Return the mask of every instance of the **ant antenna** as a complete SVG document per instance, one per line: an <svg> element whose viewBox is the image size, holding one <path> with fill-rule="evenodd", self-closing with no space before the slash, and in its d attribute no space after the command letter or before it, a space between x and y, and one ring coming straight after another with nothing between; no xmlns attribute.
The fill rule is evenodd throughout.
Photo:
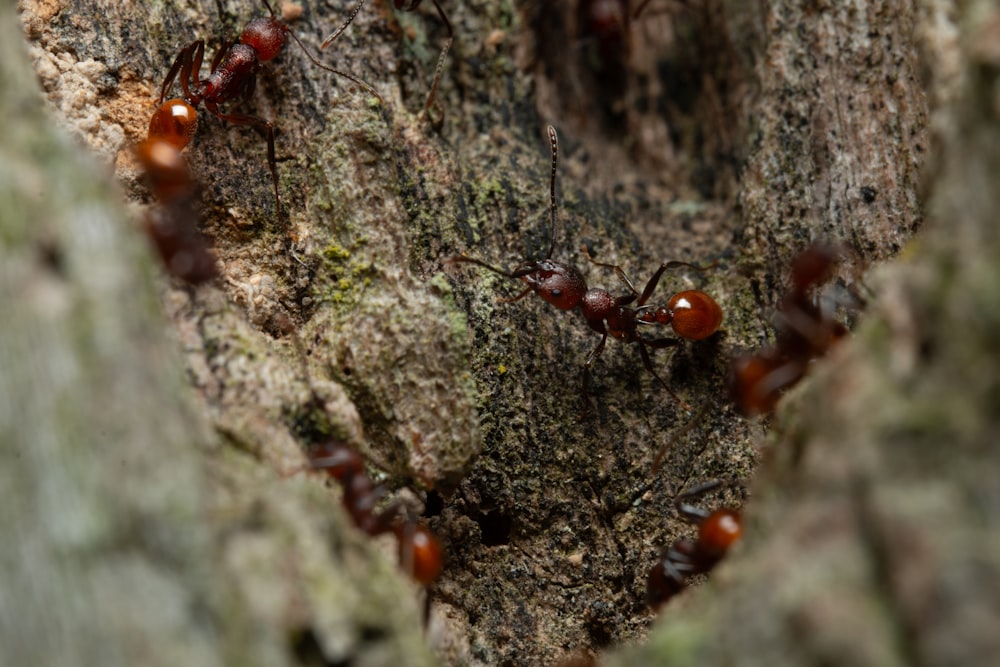
<svg viewBox="0 0 1000 667"><path fill-rule="evenodd" d="M314 65L322 69L347 79L362 87L379 100L383 106L385 103L384 99L374 87L363 80L347 72L330 67L323 64L311 54L294 32L290 31L288 33L299 46ZM361 0L362 4L366 0Z"/></svg>
<svg viewBox="0 0 1000 667"><path fill-rule="evenodd" d="M557 218L556 181L558 157L558 137L555 129L550 123L547 127L547 133L550 141L551 159L550 192L550 246L546 255L545 259L550 259L553 253L555 244L555 229ZM445 263L469 263L480 266L493 272L509 278L518 279L533 273L538 269L533 265L524 267L515 271L508 271L500 269L478 259L462 255L448 258ZM514 299L515 301L528 293L530 289Z"/></svg>
<svg viewBox="0 0 1000 667"><path fill-rule="evenodd" d="M324 40L320 47L321 50L324 50L346 30L364 6L366 0L359 0L359 1L344 23L333 33Z"/></svg>
<svg viewBox="0 0 1000 667"><path fill-rule="evenodd" d="M556 189L556 178L558 158L558 137L555 129L551 124L547 126L547 132L550 140L551 156L550 199L550 246L545 259L550 259L554 251L555 239L555 231L557 216Z"/></svg>
<svg viewBox="0 0 1000 667"><path fill-rule="evenodd" d="M675 431L659 449L654 457L651 468L651 476L656 475L670 445L689 432L701 421L707 412L709 406L706 402L690 420ZM678 497L686 497L685 493Z"/></svg>

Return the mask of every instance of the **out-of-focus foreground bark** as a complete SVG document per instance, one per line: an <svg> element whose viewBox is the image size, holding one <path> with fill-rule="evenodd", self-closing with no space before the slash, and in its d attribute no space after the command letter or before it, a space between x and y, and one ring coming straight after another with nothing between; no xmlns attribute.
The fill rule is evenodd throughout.
<svg viewBox="0 0 1000 667"><path fill-rule="evenodd" d="M2 144L0 430L5 457L0 637L5 664L552 664L567 655L650 638L644 647L607 658L613 664L988 663L995 654L997 572L994 418L997 242L990 221L996 202L998 17L990 3L669 2L632 24L619 51L597 50L585 27L586 2L447 1L456 36L431 120L419 115L444 31L432 8L396 14L387 2L370 2L321 60L371 81L386 99L385 107L310 64L294 44L262 70L250 111L275 121L284 219L277 218L261 137L202 115L200 131L186 155L202 187L202 227L217 249L222 278L194 289L156 277L137 229L149 199L129 150L143 136L163 76L178 48L201 36L213 48L262 10L251 1L154 3L19 2L35 79L9 21L2 23L3 110L10 129ZM587 264L579 245L642 282L664 259L720 263L711 273L669 276L659 293L695 284L716 296L726 313L725 333L653 360L675 390L704 414L694 422L651 381L635 351L611 341L594 369L595 411L579 422L579 366L598 341L580 321L533 298L498 305L516 286L479 270L444 266L443 257L461 252L508 268L548 247L546 122L560 129L560 217L554 256L584 268L589 284L615 288L614 275ZM842 240L852 248L838 279L871 296L860 331L764 424L737 416L724 393L728 357L763 343L790 256L815 239ZM430 625L421 629L421 592L397 570L393 545L359 536L324 481L301 471L309 443L332 436L364 452L392 490L443 538L446 570L430 591ZM653 626L643 601L646 574L660 547L691 531L673 512L673 494L711 478L725 482L707 505L746 502L749 537L707 584L685 592ZM306 3L291 28L312 48L343 19L349 3ZM931 219L905 256L882 269L924 222L923 192L933 192ZM63 137L67 129L98 156L84 157ZM663 469L651 476L652 456L666 443Z"/></svg>

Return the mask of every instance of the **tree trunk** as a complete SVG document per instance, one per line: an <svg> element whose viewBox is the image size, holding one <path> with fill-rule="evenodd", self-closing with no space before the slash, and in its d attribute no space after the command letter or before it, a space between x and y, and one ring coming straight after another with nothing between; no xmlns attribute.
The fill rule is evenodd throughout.
<svg viewBox="0 0 1000 667"><path fill-rule="evenodd" d="M221 278L195 288L152 275L137 232L151 201L130 150L144 135L166 72L180 48L204 37L208 55L264 8L253 2L67 3L21 0L20 15L49 113L40 115L30 83L6 84L11 201L4 218L4 294L16 308L3 332L4 447L13 451L5 549L2 643L15 665L85 655L100 663L425 664L539 665L645 638L652 618L644 603L646 574L661 548L691 531L672 508L677 492L715 478L724 489L703 499L709 507L746 501L750 535L711 580L670 604L646 647L608 660L637 665L692 657L795 664L843 655L855 662L980 662L989 653L998 563L987 533L995 501L986 478L992 378L990 271L993 132L991 17L968 5L969 86L958 89L957 9L944 2L653 2L612 41L587 26L586 2L446 2L456 37L431 114L420 113L446 32L431 2L405 14L371 1L326 52L315 48L349 14L349 3L306 3L290 27L321 62L370 81L386 103L312 63L294 43L261 68L256 93L237 109L275 122L281 212L275 204L263 138L200 109L201 128L185 155L201 187L201 227L218 254ZM613 272L587 263L581 244L600 262L620 265L640 286L665 259L718 266L668 274L653 301L693 285L714 295L725 311L724 333L652 359L660 375L695 410L682 410L644 368L636 350L612 340L592 368L594 409L581 420L580 368L599 340L575 313L562 313L533 296L508 304L520 283L444 259L462 253L506 269L544 255L553 243L553 258L582 268L589 285L620 289ZM724 391L729 357L762 344L792 255L821 238L850 245L837 282L872 291L864 325L769 423L738 417ZM422 513L446 545L445 571L429 590L430 626L422 633L416 588L396 569L390 545L364 539L335 500L341 492L302 470L309 445L332 436L361 450L405 504ZM115 172L131 208L127 217L99 173L53 138L53 126L68 129ZM936 221L904 267L873 274L923 223L922 183L932 173ZM558 224L548 224L548 122L560 131ZM946 130L932 172L927 170L932 113ZM5 38L4 77L24 77L23 58ZM164 338L153 298L157 286L171 327Z"/></svg>

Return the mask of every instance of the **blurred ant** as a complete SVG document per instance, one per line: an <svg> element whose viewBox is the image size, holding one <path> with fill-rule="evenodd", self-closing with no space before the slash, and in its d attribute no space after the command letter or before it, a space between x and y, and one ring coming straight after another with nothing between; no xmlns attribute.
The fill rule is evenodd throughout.
<svg viewBox="0 0 1000 667"><path fill-rule="evenodd" d="M149 137L135 148L135 154L143 168L145 176L159 205L151 209L146 221L146 231L157 250L165 267L170 274L192 285L196 285L214 278L217 274L216 258L196 226L198 191L189 173L179 148L151 131Z"/></svg>
<svg viewBox="0 0 1000 667"><path fill-rule="evenodd" d="M834 304L819 298L815 293L818 287L830 280L843 252L841 246L817 243L811 246L794 258L791 265L791 286L779 303L775 317L776 337L775 343L762 349L755 354L739 356L732 361L730 376L731 394L739 409L748 417L771 412L782 394L804 376L812 360L822 357L848 333L846 327L834 317Z"/></svg>
<svg viewBox="0 0 1000 667"><path fill-rule="evenodd" d="M150 123L151 134L154 126L180 150L192 140L197 126L197 108L203 101L208 112L226 122L236 125L249 125L266 135L268 164L272 178L278 214L281 218L281 202L279 197L274 131L272 122L253 115L224 112L219 105L247 101L254 92L261 64L276 57L284 46L287 35L292 38L315 66L354 82L382 101L382 97L371 85L348 73L323 65L306 48L288 26L277 18L269 0L261 0L271 16L254 18L244 28L238 41L226 40L213 58L209 75L201 80L200 72L205 50L205 40L198 39L183 48L177 55L162 85L158 102L159 106ZM170 89L178 79L185 97L165 100ZM353 20L353 13L338 34Z"/></svg>
<svg viewBox="0 0 1000 667"><path fill-rule="evenodd" d="M448 33L448 37L441 51L427 98L422 113L428 113L432 106L444 67L447 55L452 47L454 39L454 31L451 23L437 0L431 0L438 14ZM359 0L347 21L323 41L320 48L325 49L343 32L365 4L366 0ZM407 12L416 11L424 0L394 0L395 9Z"/></svg>
<svg viewBox="0 0 1000 667"><path fill-rule="evenodd" d="M310 464L313 469L323 470L343 488L343 505L356 527L366 534L373 536L391 532L396 536L399 547L399 556L403 569L422 585L430 585L440 573L443 563L443 552L440 542L430 530L408 517L397 502L377 512L376 506L385 493L384 487L376 485L365 471L365 465L361 455L346 445L335 441L328 441L310 446Z"/></svg>
<svg viewBox="0 0 1000 667"><path fill-rule="evenodd" d="M614 297L604 289L588 288L582 274L574 267L550 259L554 249L557 210L555 189L558 155L558 138L555 130L550 124L547 129L551 149L550 208L551 242L544 260L538 261L525 261L512 271L502 270L477 259L462 255L448 258L446 263L471 263L506 277L523 281L528 286L516 297L499 300L509 303L517 301L532 292L559 309L572 310L579 307L588 325L602 337L595 349L588 355L583 367L582 389L583 407L580 419L592 408L589 395L590 369L602 352L609 334L628 343L637 343L645 367L671 396L686 409L691 408L674 393L653 367L648 350L673 347L683 343L680 339L671 337L647 338L639 331L642 326L669 324L677 335L686 340L702 340L719 330L723 317L722 309L708 294L698 290L686 290L674 294L664 306L646 305L664 272L669 269L684 266L700 271L706 268L684 262L670 261L661 264L640 293L620 266L593 261L584 248L588 259L597 266L613 270L629 290L629 294Z"/></svg>
<svg viewBox="0 0 1000 667"><path fill-rule="evenodd" d="M321 470L341 485L343 492L342 501L344 508L358 529L371 537L391 532L397 539L401 567L415 580L426 587L432 584L443 567L443 550L440 542L431 530L417 523L399 503L395 502L380 510L376 507L385 494L385 488L376 484L367 473L364 459L359 453L343 443L333 440L311 444L308 449L309 467L314 470ZM321 407L322 401L310 379L306 352L302 341L289 322L282 322L283 327L288 329L311 394L311 404ZM425 615L430 612L427 606Z"/></svg>
<svg viewBox="0 0 1000 667"><path fill-rule="evenodd" d="M698 527L697 539L681 538L661 554L660 559L650 570L647 583L647 602L655 611L684 588L689 577L710 572L742 535L742 518L739 512L730 508L721 508L711 512L690 504L685 501L703 494L720 486L720 482L716 480L683 492L675 501L675 506L680 516Z"/></svg>
<svg viewBox="0 0 1000 667"><path fill-rule="evenodd" d="M637 19L651 0L643 0L634 11L629 10L630 0L583 0L578 7L579 22L582 27L582 33L595 41L602 62L613 62L626 52L631 21Z"/></svg>

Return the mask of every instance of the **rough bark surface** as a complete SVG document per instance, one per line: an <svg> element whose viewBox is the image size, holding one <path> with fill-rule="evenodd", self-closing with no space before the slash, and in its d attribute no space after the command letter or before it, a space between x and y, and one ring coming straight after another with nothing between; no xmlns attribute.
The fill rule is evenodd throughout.
<svg viewBox="0 0 1000 667"><path fill-rule="evenodd" d="M276 122L283 218L277 216L261 137L201 113L201 128L185 154L203 188L201 226L219 253L222 278L194 290L160 279L160 294L195 393L184 403L170 356L154 374L140 331L157 331L146 254L134 251L143 208L151 205L129 150L143 135L164 75L179 48L200 37L213 49L264 9L250 0L140 3L20 1L20 16L49 116L30 106L16 116L41 127L52 118L116 171L135 221L111 213L105 234L121 241L74 245L82 196L68 188L58 223L26 225L3 265L44 273L50 245L86 267L111 267L104 297L69 271L60 311L28 289L46 280L13 276L2 287L28 311L84 329L102 353L14 328L3 333L12 369L0 383L12 401L6 419L25 499L51 468L75 481L77 459L57 454L40 463L26 456L38 434L12 418L28 414L79 435L72 450L98 452L87 466L120 479L118 460L140 457L130 485L108 500L80 482L111 534L107 556L85 541L30 569L10 548L13 579L34 587L49 567L67 574L20 623L2 623L20 664L34 655L51 597L61 590L119 590L88 616L61 606L68 651L114 663L76 645L107 636L120 649L118 615L176 629L119 650L124 665L161 650L154 662L281 664L425 664L432 650L441 664L534 665L645 638L652 618L643 601L646 574L660 548L690 531L673 510L674 494L711 478L725 483L705 504L741 504L762 450L765 462L747 507L752 529L744 549L710 584L680 598L642 653L610 658L630 665L691 658L820 661L848 649L850 661L937 664L966 646L964 657L990 655L979 624L996 616L988 601L998 565L986 531L996 503L979 465L956 464L939 451L893 486L905 448L952 437L974 461L991 426L954 431L954 416L914 421L936 388L969 400L962 416L992 415L988 379L972 387L950 365L961 346L943 326L971 311L985 314L967 333L984 337L993 319L985 295L953 300L974 284L960 253L989 254L970 238L930 239L912 265L925 290L906 277L870 278L872 322L777 420L779 437L736 415L724 392L728 357L763 343L789 258L813 239L845 240L854 251L839 273L841 282L858 285L861 272L894 255L922 223L921 197L933 105L982 110L985 86L958 90L957 8L946 2L654 2L609 51L586 28L587 2L447 2L456 37L431 118L419 115L445 31L429 2L412 14L372 1L320 59L369 80L387 100L384 106L312 64L293 43L264 67L248 111ZM581 320L533 298L502 304L518 287L486 271L445 266L443 258L461 252L504 267L544 254L554 233L556 258L584 268L589 284L617 288L614 274L586 263L581 244L602 262L619 264L641 284L664 259L719 263L712 272L680 272L662 281L661 295L694 284L716 296L726 313L725 333L653 360L671 386L702 413L694 420L657 386L634 351L612 340L594 367L595 410L578 422L580 365L598 341ZM358 447L444 539L446 571L430 589L430 626L421 637L417 594L381 546L358 536L322 481L300 473L308 443L331 435ZM985 169L997 153L976 128L996 118L956 113L945 155L982 154L982 163L939 160L940 221L955 215L957 169ZM177 603L131 615L128 580L90 582L86 568L111 569L121 553L136 554L136 590L158 582L148 563L168 562ZM52 392L44 374L34 377L27 349L80 361L79 402L34 399ZM292 28L311 50L345 18L350 3L305 3ZM29 545L80 529L33 502L6 519ZM549 230L545 124L560 129L560 224ZM145 506L166 537L130 541ZM980 218L970 215L964 230L996 209L988 182L976 181ZM84 173L45 175L52 183L92 183ZM892 393L919 378L929 393ZM937 595L948 602L938 618L925 612ZM108 404L125 393L117 414L87 406ZM10 166L44 158L25 148ZM654 477L650 462L665 444L665 461ZM22 177L10 197L31 201ZM875 410L879 391L899 398ZM61 404L88 420L61 419ZM941 521L914 527L924 510ZM32 99L30 83L6 85ZM975 71L992 72L987 49ZM308 352L306 378L294 341ZM969 23L984 20L971 2Z"/></svg>

